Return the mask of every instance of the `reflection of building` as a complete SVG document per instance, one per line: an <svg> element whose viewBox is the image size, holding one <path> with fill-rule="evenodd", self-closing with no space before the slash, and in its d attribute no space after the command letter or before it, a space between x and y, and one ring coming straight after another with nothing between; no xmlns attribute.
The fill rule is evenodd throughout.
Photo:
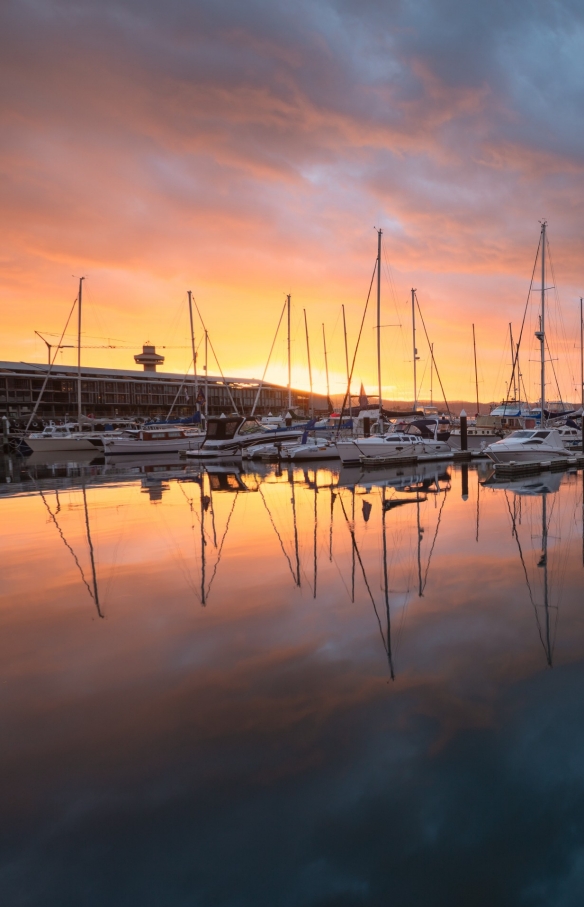
<svg viewBox="0 0 584 907"><path fill-rule="evenodd" d="M191 416L195 408L194 380L192 375L161 373L152 371L116 370L83 367L82 371L82 406L84 414L101 417L166 416L174 402L173 416ZM12 419L27 418L37 400L47 374L47 366L33 363L0 362L0 416L5 415ZM73 366L55 365L47 383L37 414L40 419L52 419L75 415L77 410L77 369ZM253 407L259 383L256 379L208 377L209 415L233 412L230 393L240 411L249 413ZM256 415L286 412L288 397L287 388L264 382L256 409ZM300 391L292 391L293 409L308 415L309 393ZM326 396L313 394L315 413L328 412ZM199 393L204 395L205 379L199 375Z"/></svg>

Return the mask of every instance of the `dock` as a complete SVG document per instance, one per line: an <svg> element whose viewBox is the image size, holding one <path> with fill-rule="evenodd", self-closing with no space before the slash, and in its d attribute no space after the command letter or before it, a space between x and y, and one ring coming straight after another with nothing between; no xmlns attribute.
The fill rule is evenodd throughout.
<svg viewBox="0 0 584 907"><path fill-rule="evenodd" d="M513 462L502 464L495 464L495 475L499 478L519 478L534 475L546 471L552 471L557 472L566 470L574 467L579 468L584 467L584 455L562 458L535 463L525 463Z"/></svg>

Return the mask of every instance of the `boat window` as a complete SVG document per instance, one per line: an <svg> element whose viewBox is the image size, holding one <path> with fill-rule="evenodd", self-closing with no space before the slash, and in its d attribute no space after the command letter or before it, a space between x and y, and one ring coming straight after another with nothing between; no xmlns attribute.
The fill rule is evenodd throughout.
<svg viewBox="0 0 584 907"><path fill-rule="evenodd" d="M263 427L255 420L247 420L242 426L240 430L240 434L248 435L265 431L265 427Z"/></svg>
<svg viewBox="0 0 584 907"><path fill-rule="evenodd" d="M534 431L523 430L519 430L514 432L509 436L511 440L512 439L529 438L535 435Z"/></svg>
<svg viewBox="0 0 584 907"><path fill-rule="evenodd" d="M241 421L240 419L218 419L213 421L209 420L208 422L206 435L208 439L221 440L229 440L233 438Z"/></svg>
<svg viewBox="0 0 584 907"><path fill-rule="evenodd" d="M167 432L166 437L169 439L175 439L181 437L181 435L180 431L171 431Z"/></svg>
<svg viewBox="0 0 584 907"><path fill-rule="evenodd" d="M539 438L547 438L549 435L549 431L539 431L535 433L534 437Z"/></svg>

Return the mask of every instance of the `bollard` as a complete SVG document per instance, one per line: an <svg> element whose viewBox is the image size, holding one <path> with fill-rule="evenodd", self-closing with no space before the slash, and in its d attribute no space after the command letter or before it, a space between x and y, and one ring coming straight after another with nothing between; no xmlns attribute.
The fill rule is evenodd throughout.
<svg viewBox="0 0 584 907"><path fill-rule="evenodd" d="M467 420L467 416L465 410L460 411L460 432L461 450L465 451L468 450Z"/></svg>
<svg viewBox="0 0 584 907"><path fill-rule="evenodd" d="M364 417L363 422L364 435L365 437L369 437L370 436L370 432L371 422L370 417Z"/></svg>
<svg viewBox="0 0 584 907"><path fill-rule="evenodd" d="M462 463L461 466L462 477L461 475L462 483L462 498L464 501L468 500L469 493L468 492L468 463Z"/></svg>

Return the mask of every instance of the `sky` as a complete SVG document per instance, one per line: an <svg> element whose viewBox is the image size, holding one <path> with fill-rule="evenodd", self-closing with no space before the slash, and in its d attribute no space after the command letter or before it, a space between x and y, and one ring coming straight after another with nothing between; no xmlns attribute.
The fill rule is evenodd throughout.
<svg viewBox="0 0 584 907"><path fill-rule="evenodd" d="M225 373L261 377L287 293L292 297L293 385L309 387L304 318L306 309L315 390L326 390L323 331L325 325L331 394L347 386L341 308L344 304L351 360L376 259L376 229L382 229L382 383L385 398L412 400L411 287L416 288L429 340L418 319L418 396L442 396L426 352L430 341L447 398L472 399L475 392L472 333L475 324L480 399L487 401L504 397L510 372L509 321L519 337L543 217L547 222L554 271L550 275L548 337L553 368L546 398L579 399L579 298L584 289L582 269L584 130L584 9L578 2L407 0L247 0L171 0L164 1L5 0L0 11L0 359L44 362L48 351L34 330L56 343L77 294L77 279L84 275L83 363L127 369L147 339L163 348L167 369L184 373L191 364L187 290L192 290ZM374 287L354 368L354 388L377 389ZM521 364L526 397L537 400L537 293L533 293L524 328ZM286 383L286 324L281 325L266 379ZM75 362L75 350L62 349L56 361ZM196 343L201 341L202 327L195 313ZM76 343L72 328L63 343Z"/></svg>

